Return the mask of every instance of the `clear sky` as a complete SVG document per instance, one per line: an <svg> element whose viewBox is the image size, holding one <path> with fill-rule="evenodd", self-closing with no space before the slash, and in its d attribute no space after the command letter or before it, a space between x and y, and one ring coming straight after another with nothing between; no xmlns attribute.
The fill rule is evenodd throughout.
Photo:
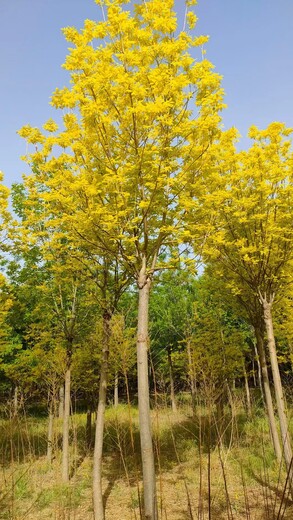
<svg viewBox="0 0 293 520"><path fill-rule="evenodd" d="M236 126L244 137L251 123L263 128L271 121L281 121L293 127L293 0L199 0L195 12L199 18L196 33L210 35L210 42L206 47L208 59L214 63L216 69L222 76L228 106L223 115L225 127ZM56 117L56 111L48 104L54 89L68 83L68 74L61 67L66 55L68 45L61 32L61 27L70 26L82 27L84 18L99 19L101 9L91 0L0 0L0 68L1 72L0 89L0 168L4 173L5 184L17 183L27 168L18 157L25 153L25 143L15 132L25 124L40 126L50 117ZM176 8L182 20L184 10L184 0L175 0ZM244 139L243 143L245 147L248 141Z"/></svg>

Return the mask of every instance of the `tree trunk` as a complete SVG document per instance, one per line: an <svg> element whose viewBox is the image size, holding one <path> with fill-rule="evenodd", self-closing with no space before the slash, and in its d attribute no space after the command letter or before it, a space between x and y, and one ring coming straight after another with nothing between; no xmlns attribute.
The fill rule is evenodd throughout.
<svg viewBox="0 0 293 520"><path fill-rule="evenodd" d="M18 398L19 390L18 386L15 386L13 398L13 417L16 417L18 414L19 406L19 402Z"/></svg>
<svg viewBox="0 0 293 520"><path fill-rule="evenodd" d="M59 391L59 404L58 417L63 419L64 411L64 385L61 385Z"/></svg>
<svg viewBox="0 0 293 520"><path fill-rule="evenodd" d="M218 434L222 437L224 426L224 420L225 416L224 411L225 391L225 384L219 391L217 396L215 400L216 406L216 410L217 428Z"/></svg>
<svg viewBox="0 0 293 520"><path fill-rule="evenodd" d="M53 426L54 418L52 396L49 403L48 429L47 442L47 460L50 464L52 463L53 443Z"/></svg>
<svg viewBox="0 0 293 520"><path fill-rule="evenodd" d="M70 409L70 396L71 374L70 363L66 370L65 377L65 381L64 404L63 427L63 433L62 456L62 481L66 483L69 482L69 431Z"/></svg>
<svg viewBox="0 0 293 520"><path fill-rule="evenodd" d="M114 407L118 407L119 401L119 390L118 386L119 382L118 376L118 372L116 370L115 374L114 387Z"/></svg>
<svg viewBox="0 0 293 520"><path fill-rule="evenodd" d="M290 488L293 475L292 466L292 451L285 403L277 356L276 349L273 326L272 315L271 309L272 309L273 298L267 301L266 297L261 297L262 305L263 303L264 319L266 329L271 365L273 377L278 414L280 425L283 449L287 470L289 472Z"/></svg>
<svg viewBox="0 0 293 520"><path fill-rule="evenodd" d="M257 346L254 342L255 358L257 362L258 372L258 382L261 393L263 403L265 404L265 398L263 392L262 374L258 351Z"/></svg>
<svg viewBox="0 0 293 520"><path fill-rule="evenodd" d="M245 363L244 361L243 369L245 384L246 399L247 413L249 418L251 417L252 413L251 398L249 385L247 373L245 365Z"/></svg>
<svg viewBox="0 0 293 520"><path fill-rule="evenodd" d="M90 407L88 407L86 417L86 445L89 450L92 444L92 412Z"/></svg>
<svg viewBox="0 0 293 520"><path fill-rule="evenodd" d="M104 510L102 488L102 458L103 448L104 426L104 421L106 402L108 371L110 327L110 314L105 311L103 318L103 356L100 377L98 406L96 419L95 440L93 466L93 497L94 519L97 520L105 520Z"/></svg>
<svg viewBox="0 0 293 520"><path fill-rule="evenodd" d="M253 356L252 361L252 368L253 384L254 388L257 388L256 371L255 373L255 360ZM261 379L260 380L261 382Z"/></svg>
<svg viewBox="0 0 293 520"><path fill-rule="evenodd" d="M157 520L157 509L156 486L154 456L152 440L149 392L148 367L148 319L149 299L151 280L146 276L145 269L142 267L138 282L139 293L138 316L137 347L137 366L138 388L138 402L139 414L140 436L142 464L144 496L144 520Z"/></svg>
<svg viewBox="0 0 293 520"><path fill-rule="evenodd" d="M195 413L196 405L196 391L195 378L192 360L191 350L190 346L190 342L191 341L187 340L187 354L188 356L189 374L190 387L191 393L192 403L192 407L193 413Z"/></svg>
<svg viewBox="0 0 293 520"><path fill-rule="evenodd" d="M232 382L232 392L227 380L225 383L226 391L226 393L228 400L228 402L231 412L232 419L234 419L236 416L235 404L233 396L233 393L235 396L235 386L234 388L235 378Z"/></svg>
<svg viewBox="0 0 293 520"><path fill-rule="evenodd" d="M274 410L271 392L270 386L267 366L265 352L263 342L263 338L260 330L255 326L256 345L259 357L259 361L260 363L263 383L265 399L265 403L271 435L274 449L277 460L281 462L282 455L282 451L281 447L275 419Z"/></svg>
<svg viewBox="0 0 293 520"><path fill-rule="evenodd" d="M173 368L172 360L171 355L170 348L167 349L168 359L169 368L170 386L170 394L172 410L174 412L178 411L177 410L177 406L176 402L174 385Z"/></svg>

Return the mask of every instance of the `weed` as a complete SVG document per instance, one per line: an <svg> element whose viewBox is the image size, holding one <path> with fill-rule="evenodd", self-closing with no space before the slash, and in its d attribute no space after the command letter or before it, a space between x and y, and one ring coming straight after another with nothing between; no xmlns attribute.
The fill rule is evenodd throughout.
<svg viewBox="0 0 293 520"><path fill-rule="evenodd" d="M264 416L259 410L253 416L253 420L247 421L240 405L235 405L232 416L229 407L225 408L220 431L214 408L207 409L202 402L193 415L190 408L184 403L175 414L162 404L152 412L157 461L159 520L206 519L210 517L219 520L287 520L293 517L292 508L285 485L286 475L283 467L276 462L270 441L270 436ZM0 447L2 464L0 506L0 520L47 520L51 519L88 520L92 519L92 468L91 453L84 447L86 418L84 414L76 414L71 418L74 423L74 445L71 452L72 472L70 484L65 486L60 482L60 446L56 445L53 463L49 464L46 458L46 441L47 422L45 417L31 417L21 418L13 424L9 419L0 421ZM105 455L103 465L103 490L107 516L112 519L139 520L141 504L141 483L137 408L120 405L108 409L106 415L105 438ZM55 435L57 439L61 432L61 421L55 420Z"/></svg>

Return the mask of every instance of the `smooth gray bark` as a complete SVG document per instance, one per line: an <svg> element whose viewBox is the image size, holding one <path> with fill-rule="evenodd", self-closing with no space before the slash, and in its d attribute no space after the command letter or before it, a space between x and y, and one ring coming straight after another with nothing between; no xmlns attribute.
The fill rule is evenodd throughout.
<svg viewBox="0 0 293 520"><path fill-rule="evenodd" d="M150 410L148 368L148 320L149 300L151 281L146 274L145 268L142 267L138 281L139 294L138 315L137 354L138 399L140 434L143 480L144 502L144 520L157 520L157 510L156 487L154 455L152 440Z"/></svg>
<svg viewBox="0 0 293 520"><path fill-rule="evenodd" d="M100 377L98 407L97 411L95 435L95 440L93 464L93 497L94 519L97 520L104 520L105 517L103 501L102 484L102 465L103 443L104 431L105 413L107 389L108 371L109 348L110 328L110 314L105 312L103 319L103 354Z"/></svg>
<svg viewBox="0 0 293 520"><path fill-rule="evenodd" d="M282 455L282 451L278 432L275 418L274 409L271 392L269 380L268 371L265 353L262 334L258 328L255 328L256 344L257 349L259 356L259 360L261 368L266 408L270 430L274 449L277 460L281 462Z"/></svg>
<svg viewBox="0 0 293 520"><path fill-rule="evenodd" d="M268 301L266 297L260 296L263 307L264 315L264 320L266 328L267 338L274 384L277 407L278 414L280 425L284 457L287 469L290 473L290 488L293 475L292 460L292 452L290 435L288 425L287 415L285 402L279 367L276 350L275 340L273 327L272 312L273 296Z"/></svg>
<svg viewBox="0 0 293 520"><path fill-rule="evenodd" d="M70 397L71 375L71 369L68 365L65 375L65 380L64 403L63 428L62 458L62 481L65 483L69 482L69 432L70 410Z"/></svg>

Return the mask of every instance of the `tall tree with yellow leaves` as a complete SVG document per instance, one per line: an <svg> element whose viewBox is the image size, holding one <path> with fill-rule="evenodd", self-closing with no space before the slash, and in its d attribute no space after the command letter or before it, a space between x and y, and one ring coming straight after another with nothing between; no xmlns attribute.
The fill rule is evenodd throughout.
<svg viewBox="0 0 293 520"><path fill-rule="evenodd" d="M251 127L249 135L254 141L251 147L246 151L236 153L232 146L223 158L222 166L219 162L218 191L210 194L211 207L217 207L214 212L218 217L211 226L212 235L211 242L212 247L207 252L208 256L214 256L229 274L229 285L232 290L247 307L255 329L258 343L262 343L261 333L265 328L268 345L281 432L283 452L287 468L292 479L292 451L285 403L278 362L273 328L272 311L273 300L281 299L284 294L284 287L292 281L289 267L293 257L293 223L292 219L293 201L293 155L290 138L291 130L281 123L271 123L266 130L259 130L255 127ZM260 356L265 367L264 353L262 346Z"/></svg>
<svg viewBox="0 0 293 520"><path fill-rule="evenodd" d="M193 37L190 33L196 22L196 15L190 10L195 1L187 0L185 29L179 33L173 0L150 0L132 4L133 12L122 6L128 3L121 0L97 0L104 13L104 22L86 20L82 32L70 27L64 30L65 37L72 45L64 67L71 73L71 88L56 89L52 99L52 105L64 111L64 130L59 132L54 122L50 121L43 127L50 135L26 125L19 133L39 149L26 159L34 166L35 174L26 181L31 193L37 192L50 212L65 222L80 244L86 244L94 251L118 259L122 271L126 269L128 279L136 282L139 294L137 348L139 414L144 488L144 514L146 519L155 520L157 516L154 459L149 404L148 361L148 312L150 289L155 271L163 267L160 257L162 250L176 242L182 230L182 223L191 192L195 195L205 170L205 158L212 142L219 138L219 112L223 107L223 92L220 85L220 78L202 52L202 47L208 37ZM105 518L94 489L95 519ZM191 49L198 53L197 61L191 54Z"/></svg>

